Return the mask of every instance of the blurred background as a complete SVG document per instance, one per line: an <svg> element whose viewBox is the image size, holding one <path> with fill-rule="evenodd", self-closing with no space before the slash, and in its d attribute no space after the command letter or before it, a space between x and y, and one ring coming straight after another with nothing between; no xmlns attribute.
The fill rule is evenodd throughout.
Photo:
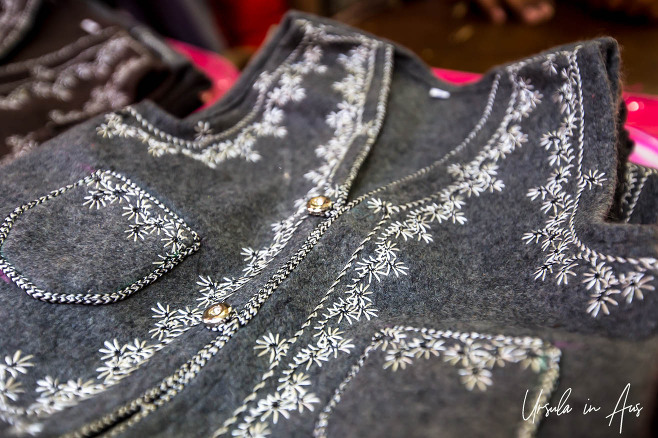
<svg viewBox="0 0 658 438"><path fill-rule="evenodd" d="M334 19L404 45L419 55L442 79L458 83L469 82L495 65L517 60L561 44L608 35L617 39L621 45L624 96L628 109L627 128L636 145L632 161L658 168L658 0L0 0L0 121L0 162L15 158L85 119L147 98L175 117L184 117L197 109L214 104L233 84L244 67L290 8Z"/></svg>
<svg viewBox="0 0 658 438"><path fill-rule="evenodd" d="M123 10L149 25L161 34L223 55L239 68L243 67L270 30L288 9L292 8L332 18L402 44L415 52L431 66L457 70L482 73L494 65L514 60L560 44L607 35L615 37L622 45L625 77L625 90L630 91L658 94L658 0L477 0L154 0L106 0L110 5Z"/></svg>

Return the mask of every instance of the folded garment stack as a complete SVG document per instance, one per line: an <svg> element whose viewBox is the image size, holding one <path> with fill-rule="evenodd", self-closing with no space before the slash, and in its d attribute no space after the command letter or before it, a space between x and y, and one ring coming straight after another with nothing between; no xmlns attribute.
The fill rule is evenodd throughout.
<svg viewBox="0 0 658 438"><path fill-rule="evenodd" d="M185 116L200 105L199 93L210 86L208 80L149 30L96 4L75 0L7 0L0 10L0 137L0 156L6 161L31 149L66 129L93 116L148 98L176 116Z"/></svg>

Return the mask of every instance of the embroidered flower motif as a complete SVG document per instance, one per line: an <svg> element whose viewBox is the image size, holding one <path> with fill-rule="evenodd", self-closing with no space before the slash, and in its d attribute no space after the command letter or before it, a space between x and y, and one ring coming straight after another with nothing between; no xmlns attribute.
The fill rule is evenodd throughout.
<svg viewBox="0 0 658 438"><path fill-rule="evenodd" d="M408 365L412 364L412 360L413 354L409 351L396 348L388 351L385 357L384 370L390 367L393 372L398 371L398 368L403 369Z"/></svg>
<svg viewBox="0 0 658 438"><path fill-rule="evenodd" d="M560 166L551 173L548 179L547 186L549 190L553 189L555 192L559 192L564 184L568 182L569 178L568 178L571 174L570 169L574 166L570 165L566 165L564 166ZM564 204L562 204L560 208L564 208Z"/></svg>
<svg viewBox="0 0 658 438"><path fill-rule="evenodd" d="M208 276L204 277L200 276L200 280L197 281L197 285L201 286L200 292L201 296L197 300L200 306L204 307L204 308L222 301L231 296L234 285L234 282L226 278L224 283L219 284L215 282Z"/></svg>
<svg viewBox="0 0 658 438"><path fill-rule="evenodd" d="M285 377L280 378L278 381L282 383L278 386L277 390L286 392L291 391L297 392L299 394L304 394L308 392L305 387L310 386L311 384L309 376L304 373L295 373Z"/></svg>
<svg viewBox="0 0 658 438"><path fill-rule="evenodd" d="M379 268L379 258L370 256L361 260L356 263L356 271L363 277L367 277L367 282L371 283L374 276L377 281L381 280L379 276L380 275Z"/></svg>
<svg viewBox="0 0 658 438"><path fill-rule="evenodd" d="M252 415L259 416L261 421L266 421L271 415L273 424L277 424L280 415L287 419L290 417L289 411L297 409L292 401L282 397L280 393L275 393L273 394L268 394L265 399L261 399L258 403L258 407Z"/></svg>
<svg viewBox="0 0 658 438"><path fill-rule="evenodd" d="M135 338L132 344L128 344L126 345L128 357L134 362L138 362L149 357L153 354L155 350L145 341L140 341L139 339Z"/></svg>
<svg viewBox="0 0 658 438"><path fill-rule="evenodd" d="M631 303L635 297L640 300L644 299L643 291L651 291L655 290L654 286L650 283L654 281L654 277L641 272L631 272L627 274L621 274L619 277L619 283L621 290L621 295L625 298L627 303Z"/></svg>
<svg viewBox="0 0 658 438"><path fill-rule="evenodd" d="M164 319L170 319L174 316L174 312L170 310L170 306L169 305L163 306L160 302L156 302L157 308L151 308L151 309L154 313L153 318Z"/></svg>
<svg viewBox="0 0 658 438"><path fill-rule="evenodd" d="M155 233L159 237L161 233L172 232L175 227L175 223L170 219L165 219L161 214L157 218L149 217L146 223L146 231L151 234Z"/></svg>
<svg viewBox="0 0 658 438"><path fill-rule="evenodd" d="M569 143L568 137L566 131L561 129L550 131L542 135L540 139L540 145L548 151L555 150L560 150Z"/></svg>
<svg viewBox="0 0 658 438"><path fill-rule="evenodd" d="M201 323L203 311L198 307L191 309L187 306L183 309L178 309L177 314L177 320L181 322L184 326L193 326Z"/></svg>
<svg viewBox="0 0 658 438"><path fill-rule="evenodd" d="M476 386L479 391L484 391L493 384L491 371L483 368L473 367L467 367L467 368L458 370L461 380L468 390L472 391Z"/></svg>
<svg viewBox="0 0 658 438"><path fill-rule="evenodd" d="M354 344L352 344L352 339L344 339L341 335L344 333L336 328L328 328L327 331L320 332L320 338L317 345L322 349L328 350L331 355L332 352L335 359L340 352L349 353L354 348Z"/></svg>
<svg viewBox="0 0 658 438"><path fill-rule="evenodd" d="M0 362L0 379L4 378L8 374L15 378L17 378L19 374L27 374L27 368L34 366L30 361L33 357L33 355L29 355L23 356L21 350L17 350L12 356L5 356L4 360L4 364Z"/></svg>
<svg viewBox="0 0 658 438"><path fill-rule="evenodd" d="M578 264L569 259L563 261L556 273L557 284L559 285L563 283L567 286L569 276L573 276L576 277L577 275L573 270ZM562 251L558 251L557 254L562 254Z"/></svg>
<svg viewBox="0 0 658 438"><path fill-rule="evenodd" d="M127 206L122 209L126 211L122 215L127 217L128 220L133 219L137 222L140 221L144 222L148 222L149 218L149 210L152 206L146 198L140 196L132 205L129 201Z"/></svg>
<svg viewBox="0 0 658 438"><path fill-rule="evenodd" d="M365 283L358 283L351 288L346 291L348 295L347 301L356 308L363 308L373 301L370 296L373 292L369 288L371 284Z"/></svg>
<svg viewBox="0 0 658 438"><path fill-rule="evenodd" d="M345 319L348 323L352 324L352 322L357 321L359 313L359 309L354 302L347 301L342 298L338 298L336 302L331 307L327 309L328 313L323 316L328 319L333 318L337 319L336 323L339 324Z"/></svg>
<svg viewBox="0 0 658 438"><path fill-rule="evenodd" d="M583 175L580 184L585 186L586 188L590 189L596 186L602 186L603 182L606 181L605 174L595 169L594 170L590 169L587 173Z"/></svg>
<svg viewBox="0 0 658 438"><path fill-rule="evenodd" d="M105 362L104 361L104 365L95 370L99 373L97 377L99 380L103 380L107 383L115 381L119 379L124 375L128 373L131 369L131 363L126 357L121 359L112 359Z"/></svg>
<svg viewBox="0 0 658 438"><path fill-rule="evenodd" d="M6 379L0 379L0 401L4 399L9 399L14 401L18 401L19 394L24 392L21 387L21 383L15 380L14 377L10 377Z"/></svg>
<svg viewBox="0 0 658 438"><path fill-rule="evenodd" d="M538 373L542 370L546 368L547 363L545 355L536 347L532 347L526 350L523 358L520 363L521 367L524 369L529 368L536 373Z"/></svg>
<svg viewBox="0 0 658 438"><path fill-rule="evenodd" d="M194 126L194 130L196 134L195 136L195 140L199 141L204 139L212 133L212 129L210 128L210 124L206 121L200 121Z"/></svg>
<svg viewBox="0 0 658 438"><path fill-rule="evenodd" d="M314 363L321 367L323 362L329 361L329 356L331 352L328 349L324 348L317 347L313 345L309 345L308 347L301 349L299 353L295 356L294 360L297 365L306 365L306 370L308 370Z"/></svg>
<svg viewBox="0 0 658 438"><path fill-rule="evenodd" d="M180 321L176 319L164 319L155 323L154 328L150 329L149 332L152 338L156 338L160 341L165 338L168 338L173 336L180 331L181 327Z"/></svg>
<svg viewBox="0 0 658 438"><path fill-rule="evenodd" d="M439 356L440 352L447 350L444 346L445 341L435 339L429 336L424 336L421 338L413 338L408 344L409 352L417 358L423 357L428 360L432 356Z"/></svg>
<svg viewBox="0 0 658 438"><path fill-rule="evenodd" d="M394 205L388 201L384 201L378 198L369 198L367 204L369 209L373 210L373 213L377 214L378 213L384 212L388 214L393 214L399 212L399 207Z"/></svg>
<svg viewBox="0 0 658 438"><path fill-rule="evenodd" d="M555 62L555 58L553 55L549 55L546 60L542 63L544 70L545 71L550 75L557 75L557 65Z"/></svg>
<svg viewBox="0 0 658 438"><path fill-rule="evenodd" d="M127 238L130 239L132 238L135 243L138 239L143 240L149 233L148 229L148 225L140 222L137 222L128 226L130 227L124 232L127 234Z"/></svg>
<svg viewBox="0 0 658 438"><path fill-rule="evenodd" d="M469 353L467 349L462 344L456 343L446 348L443 354L444 361L448 362L452 365L456 365L460 362L462 366L467 366L470 362Z"/></svg>
<svg viewBox="0 0 658 438"><path fill-rule="evenodd" d="M597 292L607 288L610 285L617 284L617 280L614 277L612 269L603 262L594 265L583 275L584 277L583 282L588 290L593 288Z"/></svg>
<svg viewBox="0 0 658 438"><path fill-rule="evenodd" d="M89 209L99 209L106 206L107 198L108 198L107 193L103 190L92 190L88 196L84 197L86 201L82 204L85 206L89 206Z"/></svg>
<svg viewBox="0 0 658 438"><path fill-rule="evenodd" d="M101 360L107 360L118 359L122 358L126 349L126 345L120 345L117 340L118 339L113 339L113 341L105 341L104 344L105 348L98 349L101 354Z"/></svg>
<svg viewBox="0 0 658 438"><path fill-rule="evenodd" d="M57 392L59 388L59 383L58 379L55 379L50 376L47 376L43 379L37 380L36 384L37 384L36 392L41 394L41 397L47 397L51 396Z"/></svg>
<svg viewBox="0 0 658 438"><path fill-rule="evenodd" d="M605 289L601 290L597 290L594 294L590 295L592 299L588 303L587 313L589 313L595 318L601 310L605 315L609 315L609 310L608 305L618 306L618 304L616 300L612 298L612 296L621 293L615 289Z"/></svg>
<svg viewBox="0 0 658 438"><path fill-rule="evenodd" d="M269 361L272 363L280 358L288 349L287 339L280 340L280 334L273 335L272 333L269 333L262 338L255 341L257 345L253 348L260 351L259 356L270 354Z"/></svg>
<svg viewBox="0 0 658 438"><path fill-rule="evenodd" d="M534 273L535 279L539 279L540 277L543 282L545 279L546 275L553 272L553 267L554 263L550 262L544 262Z"/></svg>
<svg viewBox="0 0 658 438"><path fill-rule="evenodd" d="M258 423L249 424L243 423L239 424L237 429L232 432L232 436L242 438L264 438L271 435L271 431L268 427L267 423L258 422Z"/></svg>
<svg viewBox="0 0 658 438"><path fill-rule="evenodd" d="M96 386L92 380L84 381L80 378L76 380L70 380L59 389L68 397L85 397L94 394L96 391Z"/></svg>
<svg viewBox="0 0 658 438"><path fill-rule="evenodd" d="M508 362L511 363L515 363L519 362L525 358L525 352L521 349L516 346L512 345L503 345L498 347L495 353L495 365L502 367Z"/></svg>
<svg viewBox="0 0 658 438"><path fill-rule="evenodd" d="M177 254L186 247L185 241L189 239L188 238L184 229L179 223L175 223L174 228L170 230L166 228L162 230L165 232L166 237L161 239L164 243L164 247L169 250L169 254L173 255Z"/></svg>
<svg viewBox="0 0 658 438"><path fill-rule="evenodd" d="M298 392L294 391L286 394L290 399L290 403L297 407L298 413L303 413L305 409L311 411L315 410L313 405L319 403L320 399L313 393L309 393L301 394Z"/></svg>
<svg viewBox="0 0 658 438"><path fill-rule="evenodd" d="M396 326L391 328L386 328L382 329L378 335L377 339L374 343L374 348L379 348L383 351L388 350L389 346L394 349L394 346L402 344L407 336L405 332Z"/></svg>

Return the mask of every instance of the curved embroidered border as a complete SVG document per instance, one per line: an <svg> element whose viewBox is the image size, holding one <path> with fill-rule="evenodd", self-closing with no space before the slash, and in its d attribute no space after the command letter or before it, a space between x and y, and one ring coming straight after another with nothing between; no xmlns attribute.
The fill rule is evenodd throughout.
<svg viewBox="0 0 658 438"><path fill-rule="evenodd" d="M338 386L329 402L320 413L312 435L317 438L326 438L329 419L335 408L340 402L345 391L364 365L372 352L378 348L377 343L383 334L382 330L373 336L372 341L366 348L358 360L352 367L346 377ZM530 399L537 399L538 405L542 406L546 404L555 388L559 377L559 364L561 353L559 349L549 344L544 353L553 359L548 365L547 369L540 375L540 384L535 393L542 395ZM392 329L398 329L410 332L436 335L443 338L460 340L464 338L489 340L500 339L507 343L514 345L523 345L524 338L512 337L500 335L495 336L486 334L451 332L444 332L426 328L406 327L395 327ZM540 421L534 422L522 421L518 431L518 438L525 438L535 436ZM544 342L534 337L544 346Z"/></svg>
<svg viewBox="0 0 658 438"><path fill-rule="evenodd" d="M648 260L629 257L616 256L602 253L591 248L584 244L576 234L575 225L575 218L578 210L579 202L585 186L581 184L578 189L573 210L569 222L569 227L574 243L582 253L582 258L591 262L592 259L598 259L621 263L628 263L634 265L640 265L653 270L658 269L658 260ZM579 120L577 177L577 181L582 181L582 164L584 153L584 109L582 91L582 79L577 58L579 49L582 47L578 45L573 53L573 60L570 56L570 62L575 69L577 78L578 98L578 110L580 114Z"/></svg>
<svg viewBox="0 0 658 438"><path fill-rule="evenodd" d="M306 33L292 51L274 71L261 73L253 86L259 86L259 94L250 112L234 125L224 131L214 134L205 136L200 140L189 140L172 134L157 127L144 116L131 106L124 108L147 132L158 137L162 140L187 149L197 150L206 146L212 146L211 143L225 139L245 127L248 123L252 121L262 106L269 87L278 76L287 68L291 65L292 61L298 57L300 51L306 46L311 43L323 41L316 39L317 35ZM205 119L198 121L202 124L210 119ZM361 42L353 39L352 43Z"/></svg>
<svg viewBox="0 0 658 438"><path fill-rule="evenodd" d="M16 208L4 221L0 228L0 250L15 222L21 215L32 208L58 197L70 190L93 181L102 174L108 174L122 181L130 187L144 195L149 201L156 205L188 231L193 238L193 244L174 256L170 257L154 270L142 278L123 289L108 294L88 293L68 294L47 292L39 288L28 279L17 271L13 265L0 255L0 270L20 288L33 298L50 303L69 304L99 305L115 303L128 297L154 281L172 269L186 257L198 250L200 246L200 237L183 220L154 197L122 175L112 171L104 171L100 170L72 184L65 186L35 200Z"/></svg>
<svg viewBox="0 0 658 438"><path fill-rule="evenodd" d="M162 140L183 148L197 151L204 147L213 147L213 142L222 140L241 130L254 119L262 107L269 87L273 82L286 68L290 66L293 60L298 56L300 51L309 43L309 39L306 35L279 66L272 73L266 72L268 75L261 75L257 81L263 81L264 82L260 88L258 96L250 112L235 124L226 130L216 134L205 136L200 140L190 140L175 136L159 128L152 123L132 106L127 106L124 110L133 117L147 132L158 137ZM200 124L208 120L199 120Z"/></svg>
<svg viewBox="0 0 658 438"><path fill-rule="evenodd" d="M618 302L614 297L617 293L626 298L626 303L631 303L636 296L639 301L643 299L642 289L654 291L653 276L645 275L647 270L655 271L658 267L658 261L652 257L628 257L606 254L590 247L579 238L576 228L578 208L585 189L603 185L605 174L595 169L583 169L585 150L584 142L585 122L585 109L583 103L583 84L578 61L578 55L583 46L577 45L574 50L564 53L568 66L561 69L560 76L565 79L563 86L558 89L555 98L563 118L559 128L548 132L542 138L542 146L550 151L549 162L552 173L546 185L530 188L526 194L533 201L542 201L541 211L548 216L543 228L525 233L522 238L527 243L541 244L541 251L548 255L534 273L535 279L545 281L547 274L553 274L558 284L568 284L569 276L580 277L574 269L582 260L591 266L580 280L587 284L586 289L591 290L585 310L593 317L610 314L609 306L618 306ZM621 200L621 211L629 202L636 203L631 193L637 180L632 168L626 175L626 189ZM634 271L624 272L617 277L617 272L604 262L632 265ZM558 74L554 56L549 59L549 74ZM566 189L563 184L569 184L576 188ZM575 167L574 176L571 170Z"/></svg>
<svg viewBox="0 0 658 438"><path fill-rule="evenodd" d="M473 129L462 142L449 152L439 159L429 165L418 170L410 174L372 190L347 204L349 205L355 205L374 195L412 181L423 176L443 164L466 148L482 129L486 123L492 111L500 80L500 72L496 75L489 94L485 108L481 117ZM506 112L511 112L513 104L511 103L515 98L515 94L513 93L508 104L508 108Z"/></svg>

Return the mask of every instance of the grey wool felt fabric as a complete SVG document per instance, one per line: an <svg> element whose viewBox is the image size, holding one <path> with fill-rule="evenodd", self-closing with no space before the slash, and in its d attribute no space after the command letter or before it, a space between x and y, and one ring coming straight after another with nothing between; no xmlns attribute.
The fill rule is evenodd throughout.
<svg viewBox="0 0 658 438"><path fill-rule="evenodd" d="M492 69L478 82L458 88L441 82L413 55L402 48L337 23L291 12L225 98L214 107L179 120L148 101L94 118L0 169L0 270L0 354L0 435L5 436L240 437L655 436L657 317L656 172L627 163L629 147L620 110L619 49L611 38L577 43ZM233 308L227 319L212 331L201 322L203 310L222 301ZM306 201L317 194L331 198L334 206L320 218L306 213ZM436 98L433 87L449 92L449 98Z"/></svg>

